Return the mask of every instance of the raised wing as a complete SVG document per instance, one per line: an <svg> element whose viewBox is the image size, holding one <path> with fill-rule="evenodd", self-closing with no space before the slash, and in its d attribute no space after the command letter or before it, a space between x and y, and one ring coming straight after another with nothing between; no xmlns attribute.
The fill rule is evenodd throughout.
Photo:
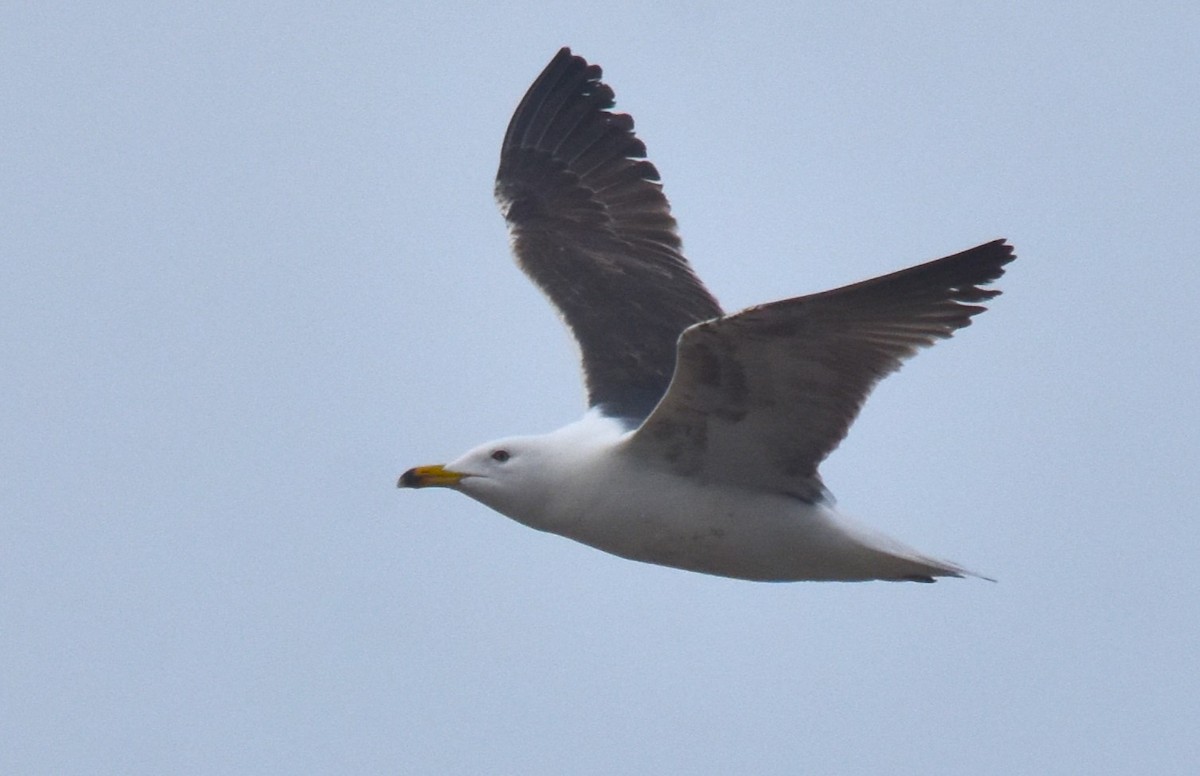
<svg viewBox="0 0 1200 776"><path fill-rule="evenodd" d="M792 494L811 501L824 493L817 469L820 462L841 442L873 386L919 349L949 336L985 308L978 304L1001 293L980 287L1002 276L1004 266L1015 258L1011 246L999 240L935 261L830 291L768 304L688 328L680 340L677 368L665 398L629 441L631 451L660 460L684 475Z"/></svg>
<svg viewBox="0 0 1200 776"><path fill-rule="evenodd" d="M558 308L580 346L589 404L611 415L642 420L665 393L674 370L678 337L688 326L721 315L720 306L694 274L681 252L681 242L655 167L646 159L645 145L633 134L633 121L628 115L612 113L614 91L600 81L602 71L563 47L534 82L513 115L503 143L495 193L507 222L518 263Z"/></svg>

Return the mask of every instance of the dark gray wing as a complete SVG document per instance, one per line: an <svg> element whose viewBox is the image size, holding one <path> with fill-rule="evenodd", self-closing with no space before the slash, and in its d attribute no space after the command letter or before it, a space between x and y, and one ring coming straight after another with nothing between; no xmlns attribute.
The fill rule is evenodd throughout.
<svg viewBox="0 0 1200 776"><path fill-rule="evenodd" d="M495 193L507 222L518 263L560 310L580 347L590 405L609 414L642 421L664 394L674 371L677 339L687 326L721 315L720 306L694 274L681 252L681 242L655 167L646 159L645 145L633 134L633 121L628 115L612 113L614 91L600 81L602 70L562 48L532 85L513 114L503 143Z"/></svg>
<svg viewBox="0 0 1200 776"><path fill-rule="evenodd" d="M1003 275L1005 265L1015 258L1011 246L1000 240L905 270L830 291L764 305L689 328L680 339L677 369L665 398L628 442L632 451L663 461L680 474L794 495L813 501L824 493L817 470L820 462L841 442L872 388L915 352L969 324L972 316L986 309L978 304L1001 293L981 287Z"/></svg>

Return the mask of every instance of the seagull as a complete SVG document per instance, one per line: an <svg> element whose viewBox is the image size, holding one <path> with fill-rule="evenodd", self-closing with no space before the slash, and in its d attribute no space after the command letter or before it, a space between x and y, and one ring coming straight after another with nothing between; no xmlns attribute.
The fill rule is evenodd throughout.
<svg viewBox="0 0 1200 776"><path fill-rule="evenodd" d="M670 207L630 115L614 112L614 91L602 81L602 70L563 47L529 88L510 121L503 141L495 192L518 264L556 307L579 345L589 407L581 419L548 434L512 437L480 445L448 464L417 466L399 476L400 488L444 487L458 491L518 522L628 559L714 575L756 581L933 581L938 577L978 576L953 563L929 557L838 512L817 467L842 440L872 388L917 351L967 325L999 291L981 288L1000 277L1015 254L1005 240L995 240L960 253L836 289L725 313L685 260Z"/></svg>

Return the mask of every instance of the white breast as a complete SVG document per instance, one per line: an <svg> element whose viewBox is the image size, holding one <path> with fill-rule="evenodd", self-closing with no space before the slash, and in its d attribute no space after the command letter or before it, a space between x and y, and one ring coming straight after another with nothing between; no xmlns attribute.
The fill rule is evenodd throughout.
<svg viewBox="0 0 1200 776"><path fill-rule="evenodd" d="M889 538L856 524L824 503L811 504L786 495L767 493L682 477L647 464L646 460L624 454L616 441L591 454L563 463L564 474L548 497L536 526L625 558L729 577L774 581L896 579L962 573L956 566L928 558Z"/></svg>

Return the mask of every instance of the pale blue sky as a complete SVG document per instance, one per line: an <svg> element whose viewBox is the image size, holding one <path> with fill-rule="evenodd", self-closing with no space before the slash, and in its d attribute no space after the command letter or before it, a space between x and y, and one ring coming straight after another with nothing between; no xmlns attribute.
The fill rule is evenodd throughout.
<svg viewBox="0 0 1200 776"><path fill-rule="evenodd" d="M1200 759L1198 528L1200 289L1200 10L1190 3L709 4L434 4L6 4L0 19L0 509L0 773L1044 774L1191 773ZM562 44L601 64L659 168L694 265L727 309L820 290L1007 236L1019 252L992 310L885 382L823 471L842 508L923 549L999 578L923 585L752 584L630 563L517 525L454 493L396 491L396 474L505 433L545 431L577 417L584 403L571 342L550 308L512 264L490 190L504 125L525 88Z"/></svg>

